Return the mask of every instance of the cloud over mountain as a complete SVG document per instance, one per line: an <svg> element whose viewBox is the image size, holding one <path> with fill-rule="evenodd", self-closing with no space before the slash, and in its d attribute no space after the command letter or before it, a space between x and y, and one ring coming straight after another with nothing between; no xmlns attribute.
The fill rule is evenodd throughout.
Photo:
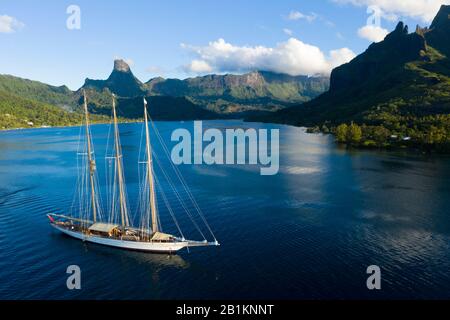
<svg viewBox="0 0 450 320"><path fill-rule="evenodd" d="M185 66L185 70L194 73L219 72L244 72L254 70L262 70L288 74L293 76L302 75L329 75L333 68L349 61L355 57L355 53L348 48L344 48L333 50L326 54L319 48L313 45L307 44L295 38L292 37L286 41L279 43L274 47L258 46L237 46L227 42L223 39L219 39L211 42L205 46L194 46L185 44L181 44L182 48L190 51L194 57L191 63Z"/></svg>
<svg viewBox="0 0 450 320"><path fill-rule="evenodd" d="M378 42L382 41L389 32L385 29L381 27L372 25L367 25L358 29L358 35L362 38L366 39L373 42Z"/></svg>

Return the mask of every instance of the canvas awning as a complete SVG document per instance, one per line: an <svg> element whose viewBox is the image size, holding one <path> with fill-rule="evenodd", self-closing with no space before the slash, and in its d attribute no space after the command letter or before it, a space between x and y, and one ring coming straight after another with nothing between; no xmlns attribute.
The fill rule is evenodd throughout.
<svg viewBox="0 0 450 320"><path fill-rule="evenodd" d="M88 228L90 232L91 231L107 233L111 233L114 229L118 228L118 225L105 223L102 223L98 222L100 223L95 223Z"/></svg>
<svg viewBox="0 0 450 320"><path fill-rule="evenodd" d="M153 235L151 240L156 241L168 241L173 239L174 237L174 236L160 232L155 232Z"/></svg>

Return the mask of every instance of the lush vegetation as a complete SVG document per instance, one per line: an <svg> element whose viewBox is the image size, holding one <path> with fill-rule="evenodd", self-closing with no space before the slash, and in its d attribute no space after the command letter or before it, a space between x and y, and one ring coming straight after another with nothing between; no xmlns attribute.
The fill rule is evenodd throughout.
<svg viewBox="0 0 450 320"><path fill-rule="evenodd" d="M212 75L181 80L156 78L144 83L135 77L126 63L121 60L116 60L112 74L105 80L95 80L87 79L83 87L77 91L72 91L65 86L56 87L39 82L6 75L0 75L1 108L0 113L0 129L22 127L65 125L77 123L82 109L83 102L82 89L86 90L88 98L88 106L90 113L98 115L100 120L111 114L112 100L112 92L117 96L116 104L119 116L125 121L142 118L142 97L146 96L150 106L150 112L156 120L184 120L243 117L253 113L259 113L279 110L295 103L308 101L328 89L329 78L320 77L292 76L267 72L253 72L241 75Z"/></svg>
<svg viewBox="0 0 450 320"><path fill-rule="evenodd" d="M20 78L8 75L0 75L0 91L6 92L27 99L29 99L53 105L62 107L69 110L75 106L75 97L73 92L65 86L56 87L39 82Z"/></svg>
<svg viewBox="0 0 450 320"><path fill-rule="evenodd" d="M107 80L87 80L84 87L87 91L90 112L99 115L95 120L101 121L111 114L111 93L118 94L117 105L120 117L131 119L141 118L142 112L142 96L147 96L153 119L176 120L224 118L244 115L255 121L278 122L311 127L310 132L322 132L335 134L338 141L356 147L390 148L395 147L411 147L444 152L450 152L450 6L443 6L429 28L417 28L416 32L409 33L407 27L401 23L381 42L371 44L366 51L348 63L336 68L332 72L328 91L314 99L313 98L328 88L328 78L295 77L267 72L253 72L242 75L212 75L183 80L155 78L144 84L134 77L125 62L116 60L114 70ZM10 76L0 76L0 129L48 125L66 125L79 123L82 100L81 90L73 92L66 87L55 87ZM288 106L293 102L298 103L313 100L296 106Z"/></svg>
<svg viewBox="0 0 450 320"><path fill-rule="evenodd" d="M114 70L106 80L95 80L87 79L83 87L91 92L95 91L97 95L107 91L112 92L123 98L132 98L145 96L155 96L184 98L204 109L222 114L226 117L233 113L239 114L248 111L274 111L298 103L308 101L327 90L329 85L329 78L322 77L291 76L269 72L257 71L239 75L228 74L224 75L210 75L182 80L176 79L164 79L160 77L152 79L144 84L134 76L129 67L124 61L116 60ZM99 106L94 99L93 104Z"/></svg>
<svg viewBox="0 0 450 320"><path fill-rule="evenodd" d="M408 28L401 23L381 42L372 44L366 51L350 62L333 70L330 82L330 90L317 98L302 105L281 110L262 119L269 122L278 122L310 127L310 133L319 131L336 134L337 141L356 147L409 147L449 152L450 126L450 26L450 6L443 6L429 29L417 28L415 33L408 33ZM262 120L257 118L249 120Z"/></svg>
<svg viewBox="0 0 450 320"><path fill-rule="evenodd" d="M309 128L309 132L313 132L334 133L337 142L346 144L351 147L374 148L393 148L406 147L419 148L423 150L450 153L450 115L440 115L438 116L429 116L418 119L416 118L410 118L408 122L411 125L407 126L399 122L393 122L382 125L368 125L364 124L360 125L353 123L348 124L344 123L334 127L329 127L325 124L321 127L317 127Z"/></svg>
<svg viewBox="0 0 450 320"><path fill-rule="evenodd" d="M58 107L45 103L24 98L2 91L0 91L0 130L15 128L29 128L47 126L58 126L79 125L83 119L83 114L76 112L66 111ZM105 122L108 118L101 116L92 116L92 122Z"/></svg>
<svg viewBox="0 0 450 320"><path fill-rule="evenodd" d="M369 96L364 102L359 99L359 108L363 107L363 111L358 112L349 117L342 117L345 113L341 113L339 117L334 117L334 121L324 121L315 128L320 127L322 131L335 133L337 141L354 146L367 147L412 147L443 152L450 152L450 77L445 76L445 61L432 59L427 62L412 62L405 65L403 83L400 83L391 90L397 90L396 94L387 90L383 92L384 97L397 95L386 102L377 103L369 100L374 96ZM345 130L345 123L350 126L352 122L362 130L361 139L352 139L346 134L342 134ZM437 55L434 49L430 47L428 55ZM432 72L428 70L438 70L443 69L439 72Z"/></svg>
<svg viewBox="0 0 450 320"><path fill-rule="evenodd" d="M250 111L275 111L297 103L306 102L326 91L329 85L329 79L325 77L292 76L262 71L257 71L241 75L210 75L182 80L155 78L144 84L145 89L149 95L160 95L184 97L215 112L224 114L239 113Z"/></svg>

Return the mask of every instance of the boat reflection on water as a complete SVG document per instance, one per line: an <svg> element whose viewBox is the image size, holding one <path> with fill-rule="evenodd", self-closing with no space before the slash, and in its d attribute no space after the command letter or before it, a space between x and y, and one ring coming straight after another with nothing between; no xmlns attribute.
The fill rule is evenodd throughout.
<svg viewBox="0 0 450 320"><path fill-rule="evenodd" d="M161 276L169 270L176 272L187 270L190 268L191 264L179 255L164 253L151 253L139 251L125 250L118 250L112 247L104 246L92 243L84 242L84 246L81 247L86 255L91 255L98 259L114 260L116 271L119 275L124 270L134 269L134 275L139 277L141 281L140 285L144 287L146 291L150 287L158 286L161 281ZM70 241L79 247L79 243L75 241Z"/></svg>
<svg viewBox="0 0 450 320"><path fill-rule="evenodd" d="M163 254L147 254L142 252L132 251L124 251L124 255L137 261L140 263L145 263L153 266L154 267L160 267L164 268L169 267L173 267L177 269L186 269L190 267L190 264L179 255Z"/></svg>
<svg viewBox="0 0 450 320"><path fill-rule="evenodd" d="M152 267L153 270L159 271L159 268L163 268L172 267L176 269L186 269L190 267L190 264L179 255L170 254L166 253L156 254L154 253L150 254L145 252L126 250L122 250L118 251L106 246L98 245L97 244L85 243L84 249L86 253L93 253L104 256L120 255L120 258L131 259L141 264L147 264Z"/></svg>

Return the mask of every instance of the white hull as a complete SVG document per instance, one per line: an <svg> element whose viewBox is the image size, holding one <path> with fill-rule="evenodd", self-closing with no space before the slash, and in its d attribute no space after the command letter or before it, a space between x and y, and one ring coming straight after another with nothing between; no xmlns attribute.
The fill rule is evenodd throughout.
<svg viewBox="0 0 450 320"><path fill-rule="evenodd" d="M186 247L200 246L215 245L210 243L204 242L186 241L170 242L148 242L130 241L115 239L111 239L103 237L93 236L89 236L81 233L68 230L57 225L52 223L51 225L56 229L65 234L77 239L84 241L108 246L131 250L135 250L142 251L158 253L174 253Z"/></svg>

